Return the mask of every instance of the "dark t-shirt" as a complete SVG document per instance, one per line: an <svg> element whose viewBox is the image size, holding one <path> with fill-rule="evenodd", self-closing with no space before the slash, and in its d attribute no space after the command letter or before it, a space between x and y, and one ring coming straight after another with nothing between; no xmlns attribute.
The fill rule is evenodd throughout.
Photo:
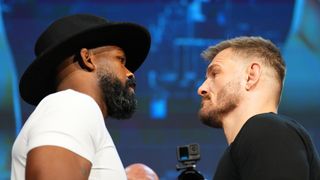
<svg viewBox="0 0 320 180"><path fill-rule="evenodd" d="M312 142L310 137L305 129L295 121L283 116L272 113L266 113L253 116L246 122L231 145L226 149L219 163L213 180L320 180L320 163L319 156L315 147Z"/></svg>

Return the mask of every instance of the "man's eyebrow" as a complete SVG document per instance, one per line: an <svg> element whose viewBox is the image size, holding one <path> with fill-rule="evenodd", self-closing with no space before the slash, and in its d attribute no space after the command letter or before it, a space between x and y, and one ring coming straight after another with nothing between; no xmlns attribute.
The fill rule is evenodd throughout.
<svg viewBox="0 0 320 180"><path fill-rule="evenodd" d="M207 69L206 75L207 74L208 75L209 74L216 69L220 69L221 68L220 65L216 64L214 64L210 65Z"/></svg>
<svg viewBox="0 0 320 180"><path fill-rule="evenodd" d="M127 61L125 60L127 60L125 55L123 54L121 55L117 55L115 56L125 62Z"/></svg>

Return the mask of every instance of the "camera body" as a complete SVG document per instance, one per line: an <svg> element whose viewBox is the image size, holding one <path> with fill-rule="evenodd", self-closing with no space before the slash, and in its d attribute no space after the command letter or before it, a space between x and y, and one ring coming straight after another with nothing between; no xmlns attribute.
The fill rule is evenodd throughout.
<svg viewBox="0 0 320 180"><path fill-rule="evenodd" d="M200 149L199 144L188 144L190 145L178 146L177 149L177 158L179 162L183 163L192 161L195 162L199 160L200 160Z"/></svg>
<svg viewBox="0 0 320 180"><path fill-rule="evenodd" d="M176 165L176 168L179 172L179 170L183 170L179 176L178 175L178 180L203 180L205 179L203 175L199 172L196 169L196 163L199 159L200 161L200 148L199 144L188 144L190 145L178 146L177 147L177 159L179 163L179 164Z"/></svg>

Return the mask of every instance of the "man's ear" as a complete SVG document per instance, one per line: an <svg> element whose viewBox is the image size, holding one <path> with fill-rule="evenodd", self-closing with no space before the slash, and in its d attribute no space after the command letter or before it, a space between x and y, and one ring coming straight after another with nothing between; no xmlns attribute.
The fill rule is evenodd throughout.
<svg viewBox="0 0 320 180"><path fill-rule="evenodd" d="M80 51L80 57L79 59L81 67L89 71L90 72L96 69L96 67L93 61L91 52L86 48L82 48Z"/></svg>
<svg viewBox="0 0 320 180"><path fill-rule="evenodd" d="M253 62L255 63L250 63L247 69L247 74L248 72L247 77L246 85L245 87L247 91L248 91L256 86L260 78L261 74L261 65L259 63Z"/></svg>

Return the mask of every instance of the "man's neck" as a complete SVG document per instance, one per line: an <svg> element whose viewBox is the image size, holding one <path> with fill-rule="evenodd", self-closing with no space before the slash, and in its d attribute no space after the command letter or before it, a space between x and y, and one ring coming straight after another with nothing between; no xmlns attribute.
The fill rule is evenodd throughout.
<svg viewBox="0 0 320 180"><path fill-rule="evenodd" d="M72 71L74 72L70 72L62 78L57 86L57 91L65 90L68 89L72 89L87 95L91 97L95 100L99 107L105 119L106 118L108 117L107 107L104 101L104 96L103 98L102 93L98 86L97 87L96 79L95 79L87 74L80 71Z"/></svg>
<svg viewBox="0 0 320 180"><path fill-rule="evenodd" d="M263 113L273 112L276 113L278 108L270 106L246 105L242 105L240 108L240 106L236 109L227 115L223 118L223 128L228 144L230 145L234 140L243 126L247 121L247 120L255 115Z"/></svg>

